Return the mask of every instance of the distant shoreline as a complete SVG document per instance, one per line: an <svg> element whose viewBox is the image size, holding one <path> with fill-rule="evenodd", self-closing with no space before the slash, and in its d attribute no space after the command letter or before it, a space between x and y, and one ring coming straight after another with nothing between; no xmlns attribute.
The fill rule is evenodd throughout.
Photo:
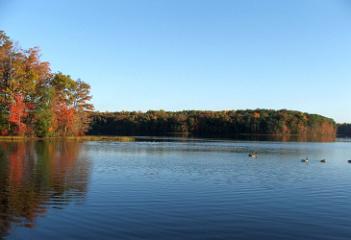
<svg viewBox="0 0 351 240"><path fill-rule="evenodd" d="M76 136L60 137L41 137L19 136L0 136L0 142L16 142L39 141L45 141L49 142L54 141L100 141L123 142L148 141L181 140L192 140L225 141L260 141L289 142L335 142L339 139L348 139L345 137L339 136L335 138L329 136L315 137L310 137L295 135L283 135L275 134L277 135L265 134L241 134L235 137L227 137L205 136L195 136L176 134L171 134L167 135L150 135L128 136L114 136L90 135L82 136L74 137Z"/></svg>
<svg viewBox="0 0 351 240"><path fill-rule="evenodd" d="M292 138L298 141L316 140L321 141L334 141L336 137L336 124L334 120L320 115L288 110L255 109L252 110L201 111L191 110L173 112L160 110L158 111L136 112L93 112L91 116L91 123L87 135L102 136L176 136L214 138L258 140L267 137L284 141Z"/></svg>

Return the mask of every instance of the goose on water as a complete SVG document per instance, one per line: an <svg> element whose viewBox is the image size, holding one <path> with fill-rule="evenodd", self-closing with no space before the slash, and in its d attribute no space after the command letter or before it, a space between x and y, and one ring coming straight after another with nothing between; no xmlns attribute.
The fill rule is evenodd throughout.
<svg viewBox="0 0 351 240"><path fill-rule="evenodd" d="M306 158L301 160L301 162L308 163L309 161L308 157L306 157Z"/></svg>
<svg viewBox="0 0 351 240"><path fill-rule="evenodd" d="M252 152L247 155L252 158L256 158L257 156L257 152Z"/></svg>
<svg viewBox="0 0 351 240"><path fill-rule="evenodd" d="M326 163L326 159L323 159L319 161L322 163Z"/></svg>
<svg viewBox="0 0 351 240"><path fill-rule="evenodd" d="M351 163L351 160L348 160L348 163Z"/></svg>

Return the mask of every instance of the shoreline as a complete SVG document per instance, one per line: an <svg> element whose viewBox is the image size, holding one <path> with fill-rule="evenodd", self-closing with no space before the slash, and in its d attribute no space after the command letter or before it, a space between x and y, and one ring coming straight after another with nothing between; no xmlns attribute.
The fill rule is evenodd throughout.
<svg viewBox="0 0 351 240"><path fill-rule="evenodd" d="M75 137L71 136L65 137L38 137L18 136L0 136L0 141L52 141L67 141L65 140L72 141L106 141L127 142L131 142L135 141L135 137L125 136L81 136Z"/></svg>
<svg viewBox="0 0 351 240"><path fill-rule="evenodd" d="M288 142L336 142L341 136L317 136L319 137L313 136L287 135L275 134L240 134L232 137L228 137L220 136L219 137L213 136L202 136L180 135L152 135L148 136L144 135L136 136L117 136L95 135L78 136L56 137L41 137L19 136L0 136L0 142L16 142L39 141L49 141L47 142L56 141L100 141L123 142L129 142L153 140L177 139L182 140L180 139L196 140L194 139L211 140L217 140L250 141L265 141Z"/></svg>

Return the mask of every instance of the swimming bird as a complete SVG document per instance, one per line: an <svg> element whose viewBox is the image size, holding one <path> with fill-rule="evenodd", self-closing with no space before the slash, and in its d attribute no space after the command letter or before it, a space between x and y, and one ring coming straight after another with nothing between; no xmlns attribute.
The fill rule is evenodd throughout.
<svg viewBox="0 0 351 240"><path fill-rule="evenodd" d="M309 161L308 157L306 157L306 158L301 160L301 162L308 163Z"/></svg>
<svg viewBox="0 0 351 240"><path fill-rule="evenodd" d="M319 161L322 163L326 163L326 159L323 159Z"/></svg>
<svg viewBox="0 0 351 240"><path fill-rule="evenodd" d="M257 156L257 152L252 152L247 155L252 158L256 158Z"/></svg>
<svg viewBox="0 0 351 240"><path fill-rule="evenodd" d="M351 160L348 160L348 163L351 163Z"/></svg>

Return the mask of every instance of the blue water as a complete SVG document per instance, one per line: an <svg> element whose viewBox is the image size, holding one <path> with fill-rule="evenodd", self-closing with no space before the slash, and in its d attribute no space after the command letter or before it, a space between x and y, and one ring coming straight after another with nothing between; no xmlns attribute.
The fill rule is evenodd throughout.
<svg viewBox="0 0 351 240"><path fill-rule="evenodd" d="M318 143L240 142L228 141L165 141L120 143L116 142L0 143L0 235L5 239L154 239L319 239L351 239L351 164L347 163L351 156L351 142ZM254 159L248 157L249 151L258 151L258 157ZM300 162L305 156L310 158L309 164ZM324 164L318 161L324 158L328 161Z"/></svg>

